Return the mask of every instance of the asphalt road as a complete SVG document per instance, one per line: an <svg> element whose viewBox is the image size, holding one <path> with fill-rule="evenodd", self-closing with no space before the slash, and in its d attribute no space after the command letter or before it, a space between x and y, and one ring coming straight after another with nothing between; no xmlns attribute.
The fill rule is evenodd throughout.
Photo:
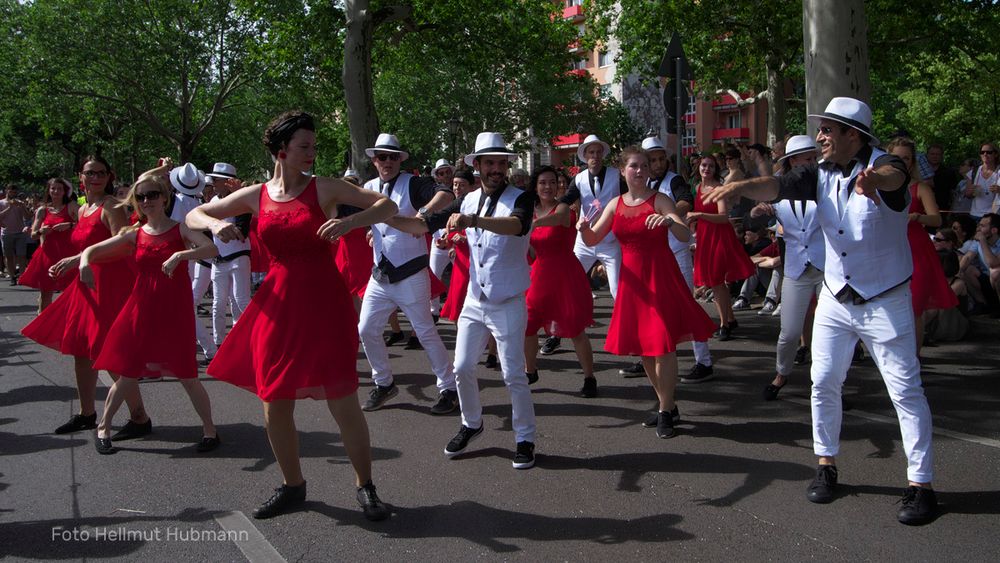
<svg viewBox="0 0 1000 563"><path fill-rule="evenodd" d="M814 505L805 500L805 489L813 475L807 369L800 368L777 402L764 403L759 394L772 375L777 319L742 312L736 341L713 344L716 378L708 383L679 386L678 399L683 420L678 438L662 441L640 424L654 400L646 381L618 376L623 360L599 351L596 357L601 396L587 400L576 395L582 379L571 348L542 359L533 397L538 418L537 467L526 471L513 470L509 401L498 372L479 366L486 431L466 455L448 461L441 450L459 427L458 416L433 417L427 412L435 398L434 381L424 352L390 348L401 393L383 409L369 415L379 493L394 509L390 521L366 522L356 506L351 472L334 423L322 403L300 401L296 415L310 499L303 510L262 522L247 517L281 480L265 437L259 400L245 391L204 377L224 445L211 455L194 453L201 426L180 385L173 381L144 382L141 387L155 432L144 440L120 442L117 456L98 456L90 432L59 436L50 433L78 409L71 360L22 338L18 332L34 315L34 291L8 287L3 279L0 292L0 556L13 560L273 561L586 560L995 560L1000 550L997 515L1000 510L1000 385L1000 322L977 320L978 335L961 344L926 348L923 375L935 422L936 486L944 513L930 525L910 529L895 522L896 502L905 483L905 464L894 414L879 375L870 362L854 364L844 393L852 407L845 419L839 464L842 495L832 505ZM601 350L611 301L605 292L597 301L598 328L590 330L595 350ZM366 360L358 356L363 394L370 389ZM439 328L449 348L453 347L454 326L443 323ZM683 372L692 364L689 350L679 360Z"/></svg>

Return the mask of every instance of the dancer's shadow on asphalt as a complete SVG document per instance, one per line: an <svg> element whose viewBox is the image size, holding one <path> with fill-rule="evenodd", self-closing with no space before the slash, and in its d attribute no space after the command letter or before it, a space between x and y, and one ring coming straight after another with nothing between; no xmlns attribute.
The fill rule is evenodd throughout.
<svg viewBox="0 0 1000 563"><path fill-rule="evenodd" d="M729 506L762 490L776 480L807 481L814 473L814 468L800 464L780 461L764 461L726 455L688 453L672 454L661 452L643 452L584 458L539 454L536 465L545 470L567 470L612 471L620 474L617 490L629 492L642 492L641 480L645 475L654 473L673 474L681 473L702 474L708 473L745 475L743 483L725 496L715 499L705 499L702 504L712 506Z"/></svg>
<svg viewBox="0 0 1000 563"><path fill-rule="evenodd" d="M133 452L137 453L162 455L172 459L202 459L209 463L217 459L244 459L251 463L241 469L250 472L264 471L276 462L263 427L247 423L218 425L218 431L222 444L214 451L207 453L196 453L195 443L201 436L200 426L155 426L153 434L144 439L113 442L120 451L116 455ZM329 458L331 464L348 464L349 462L338 433L322 431L298 431L301 458ZM372 460L387 460L401 457L401 452L393 449L372 447ZM180 444L179 446L163 447L158 445L165 442Z"/></svg>
<svg viewBox="0 0 1000 563"><path fill-rule="evenodd" d="M358 526L388 538L400 539L450 538L467 540L497 553L514 553L523 551L523 547L517 544L517 540L591 542L604 545L623 544L629 542L660 542L692 540L694 535L676 528L682 519L680 515L666 514L633 519L620 520L600 517L553 517L499 509L471 501L460 501L449 504L406 508L393 506L393 515L389 520L381 522L367 522L358 510L341 508L317 502L310 504L312 509L344 525Z"/></svg>
<svg viewBox="0 0 1000 563"><path fill-rule="evenodd" d="M78 397L75 387L71 385L62 386L44 385L29 385L31 386L19 387L0 394L0 407L8 407L31 402L48 402L53 401L62 402L76 400Z"/></svg>
<svg viewBox="0 0 1000 563"><path fill-rule="evenodd" d="M141 549L148 543L137 534L133 537L124 537L117 541L96 541L92 534L89 541L63 539L62 532L70 533L74 530L93 530L99 528L114 530L121 528L138 531L144 529L143 523L150 523L154 528L158 522L166 522L172 525L178 521L192 523L210 523L216 528L213 513L201 508L192 508L183 511L175 516L150 516L137 514L121 517L93 517L9 522L0 527L0 558L9 557L16 560L36 559L45 560L57 559L78 560L103 560L108 558L129 556Z"/></svg>
<svg viewBox="0 0 1000 563"><path fill-rule="evenodd" d="M6 432L0 432L0 456L22 455L45 451L82 446L87 443L87 439L79 438L57 437L53 435L22 435Z"/></svg>

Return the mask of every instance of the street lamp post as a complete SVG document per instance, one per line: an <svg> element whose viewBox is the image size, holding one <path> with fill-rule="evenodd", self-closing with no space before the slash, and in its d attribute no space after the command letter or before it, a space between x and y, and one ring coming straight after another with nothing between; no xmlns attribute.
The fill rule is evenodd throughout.
<svg viewBox="0 0 1000 563"><path fill-rule="evenodd" d="M451 161L454 162L456 158L456 138L461 126L461 119L457 117L453 117L448 120L447 125L448 131L450 135L450 143Z"/></svg>

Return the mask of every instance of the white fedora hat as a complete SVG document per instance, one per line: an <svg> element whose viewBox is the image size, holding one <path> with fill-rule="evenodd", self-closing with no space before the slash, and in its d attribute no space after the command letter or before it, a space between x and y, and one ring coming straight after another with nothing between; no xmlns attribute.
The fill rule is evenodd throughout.
<svg viewBox="0 0 1000 563"><path fill-rule="evenodd" d="M365 149L366 155L370 158L374 158L376 152L388 152L401 154L400 160L404 161L409 158L409 153L400 148L400 144L395 135L384 133L380 133L377 139L374 147Z"/></svg>
<svg viewBox="0 0 1000 563"><path fill-rule="evenodd" d="M237 178L235 166L227 163L220 162L214 164L212 172L204 174L209 178L217 177L224 178Z"/></svg>
<svg viewBox="0 0 1000 563"><path fill-rule="evenodd" d="M820 114L811 114L807 116L814 124L823 119L833 120L855 129L867 136L870 144L877 145L880 141L871 133L872 113L870 107L862 101L847 97L834 97L829 102L824 112Z"/></svg>
<svg viewBox="0 0 1000 563"><path fill-rule="evenodd" d="M178 191L186 195L193 196L200 195L203 191L206 182L204 173L199 170L191 163L187 163L182 166L172 169L169 175L170 181L173 187Z"/></svg>
<svg viewBox="0 0 1000 563"><path fill-rule="evenodd" d="M442 158L436 161L434 168L432 170L432 174L436 174L439 169L446 168L451 168L454 172L454 166L447 160Z"/></svg>
<svg viewBox="0 0 1000 563"><path fill-rule="evenodd" d="M653 136L644 138L641 144L641 148L646 151L661 150L669 155L670 151L664 146L661 140L658 137Z"/></svg>
<svg viewBox="0 0 1000 563"><path fill-rule="evenodd" d="M603 154L602 159L607 158L611 151L609 145L605 142L599 139L595 133L587 136L582 144L578 147L577 154L579 161L586 162L584 155L584 152L588 146L595 143L600 144L603 148Z"/></svg>
<svg viewBox="0 0 1000 563"><path fill-rule="evenodd" d="M345 178L351 177L355 178L360 179L360 177L357 171L351 168L349 168L344 171L343 176Z"/></svg>
<svg viewBox="0 0 1000 563"><path fill-rule="evenodd" d="M517 157L517 153L512 152L506 145L500 133L492 132L482 132L477 135L474 152L465 156L464 161L467 165L472 166L476 157L487 155L507 156L509 161L513 160Z"/></svg>
<svg viewBox="0 0 1000 563"><path fill-rule="evenodd" d="M786 144L786 153L776 161L779 163L792 156L805 153L818 151L814 138L808 135L796 135L789 138Z"/></svg>

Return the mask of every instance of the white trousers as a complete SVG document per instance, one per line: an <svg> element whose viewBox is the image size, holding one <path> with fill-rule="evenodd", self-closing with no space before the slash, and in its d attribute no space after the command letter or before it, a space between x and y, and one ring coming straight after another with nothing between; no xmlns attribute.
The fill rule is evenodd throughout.
<svg viewBox="0 0 1000 563"><path fill-rule="evenodd" d="M206 358L213 358L217 351L217 346L212 338L210 333L206 326L198 319L197 312L197 307L207 291L211 283L211 277L212 273L211 268L206 267L195 261L189 261L189 271L192 281L192 290L195 308L195 329L197 342Z"/></svg>
<svg viewBox="0 0 1000 563"><path fill-rule="evenodd" d="M225 314L228 306L231 310L234 325L248 305L251 298L251 287L250 256L242 256L227 262L213 263L211 279L213 286L213 338L216 346L220 346L226 334L226 323Z"/></svg>
<svg viewBox="0 0 1000 563"><path fill-rule="evenodd" d="M839 452L839 438L842 421L842 387L851 363L855 345L859 338L863 341L880 371L898 417L904 450L908 460L908 480L923 483L932 482L932 424L930 410L922 388L919 363L916 354L915 329L909 286L908 283L864 304L840 304L825 285L821 291L815 317L812 345L812 406L814 451L817 456L836 456Z"/></svg>
<svg viewBox="0 0 1000 563"><path fill-rule="evenodd" d="M675 252L674 255L682 274L690 290L693 292L693 262L691 253L689 249L686 249ZM696 362L709 367L713 365L708 343L705 341L693 341L693 348Z"/></svg>
<svg viewBox="0 0 1000 563"><path fill-rule="evenodd" d="M535 442L536 427L533 404L525 371L524 338L527 322L526 302L524 295L518 295L500 303L480 302L471 290L467 296L457 324L455 356L455 372L463 425L472 428L479 428L482 424L482 406L480 401L478 380L475 374L475 368L491 334L495 338L504 381L510 395L512 408L512 424L516 442L526 441Z"/></svg>
<svg viewBox="0 0 1000 563"><path fill-rule="evenodd" d="M585 271L589 273L595 262L600 261L604 266L607 273L609 286L612 298L616 299L621 263L621 250L617 240L610 241L606 239L592 248L584 244L581 237L577 236L574 248L574 253L583 266Z"/></svg>
<svg viewBox="0 0 1000 563"><path fill-rule="evenodd" d="M432 245L429 256L429 266L431 271L438 279L443 281L443 275L446 268L450 261L448 254L448 250L438 248L432 241ZM430 309L433 315L437 315L441 307L441 298L430 298Z"/></svg>
<svg viewBox="0 0 1000 563"><path fill-rule="evenodd" d="M448 353L436 329L428 304L430 297L430 280L426 271L421 271L397 283L391 283L370 278L362 303L360 314L359 335L371 368L374 381L381 386L388 386L394 382L387 349L383 337L384 328L392 312L398 308L406 315L427 355L436 378L438 391L455 390L455 378Z"/></svg>
<svg viewBox="0 0 1000 563"><path fill-rule="evenodd" d="M814 295L818 296L823 286L823 273L810 264L805 271L796 280L785 275L782 285L781 293L780 330L776 348L776 373L787 377L792 371L794 364L794 358L797 351L811 299Z"/></svg>

